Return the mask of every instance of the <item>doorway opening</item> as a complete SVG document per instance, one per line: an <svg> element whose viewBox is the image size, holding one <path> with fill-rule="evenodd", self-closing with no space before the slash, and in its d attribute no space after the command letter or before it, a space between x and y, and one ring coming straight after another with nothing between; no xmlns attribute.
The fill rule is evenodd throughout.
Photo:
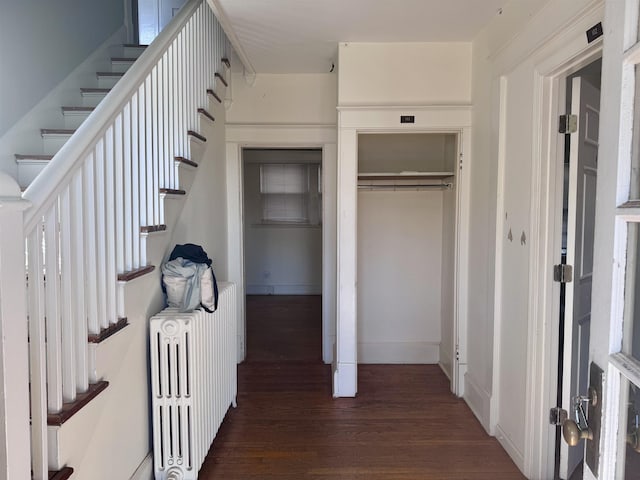
<svg viewBox="0 0 640 480"><path fill-rule="evenodd" d="M438 364L451 382L451 390L458 393L454 375L458 341L455 333L457 189L456 185L461 136L456 132L416 132L412 133L359 133L358 138L357 260L357 312L358 364Z"/></svg>
<svg viewBox="0 0 640 480"><path fill-rule="evenodd" d="M322 361L322 287L323 283L322 178L322 148L242 148L243 172L243 205L244 259L246 303L246 361Z"/></svg>
<svg viewBox="0 0 640 480"><path fill-rule="evenodd" d="M586 395L588 390L590 325L591 315L592 277L596 190L598 158L599 107L602 60L598 59L567 77L565 82L566 130L564 141L563 168L561 250L560 258L566 276L568 271L569 277L559 281L559 296L557 405L566 411L570 419L580 423L580 395ZM556 439L554 478L567 480L582 479L585 441L581 439L576 446L569 446L562 437L561 428L556 428Z"/></svg>

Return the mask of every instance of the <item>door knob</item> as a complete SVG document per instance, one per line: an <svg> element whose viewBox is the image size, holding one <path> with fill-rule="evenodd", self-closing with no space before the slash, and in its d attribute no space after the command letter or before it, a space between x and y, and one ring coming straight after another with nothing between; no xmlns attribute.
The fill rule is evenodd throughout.
<svg viewBox="0 0 640 480"><path fill-rule="evenodd" d="M588 421L584 410L583 403L593 406L597 405L598 400L596 392L594 388L590 387L586 396L576 396L573 400L573 408L575 416L575 420L567 419L563 422L562 427L563 437L569 446L576 446L582 440L593 440L593 433L588 424Z"/></svg>
<svg viewBox="0 0 640 480"><path fill-rule="evenodd" d="M588 426L581 429L575 421L568 419L563 423L562 429L563 437L569 446L576 446L581 439L592 440L593 438L593 434L591 430Z"/></svg>

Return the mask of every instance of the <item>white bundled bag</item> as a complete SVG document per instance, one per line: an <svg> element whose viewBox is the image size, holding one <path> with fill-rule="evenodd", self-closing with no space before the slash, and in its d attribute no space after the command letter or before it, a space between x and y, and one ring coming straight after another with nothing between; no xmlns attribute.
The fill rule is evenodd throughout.
<svg viewBox="0 0 640 480"><path fill-rule="evenodd" d="M182 312L192 311L201 305L206 309L212 312L215 308L215 300L213 276L211 268L205 264L196 263L179 257L164 264L162 268L162 280L166 293L168 306L177 308Z"/></svg>

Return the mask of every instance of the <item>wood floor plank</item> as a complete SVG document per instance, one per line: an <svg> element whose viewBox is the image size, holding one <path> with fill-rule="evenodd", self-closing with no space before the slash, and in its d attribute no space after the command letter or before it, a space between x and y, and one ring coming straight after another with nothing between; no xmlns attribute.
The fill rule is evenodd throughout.
<svg viewBox="0 0 640 480"><path fill-rule="evenodd" d="M359 365L359 392L356 398L333 399L331 389L331 367L321 363L321 297L252 296L247 298L247 359L238 369L238 408L230 410L199 474L201 480L298 480L302 479L397 480L441 479L446 480L511 480L524 478L495 439L487 435L464 401L451 395L448 380L437 365Z"/></svg>

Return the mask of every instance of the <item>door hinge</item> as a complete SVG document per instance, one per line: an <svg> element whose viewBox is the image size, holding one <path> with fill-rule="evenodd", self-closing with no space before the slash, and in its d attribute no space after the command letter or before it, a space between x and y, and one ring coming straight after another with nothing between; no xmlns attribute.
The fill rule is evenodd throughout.
<svg viewBox="0 0 640 480"><path fill-rule="evenodd" d="M459 158L459 169L462 170L463 166L463 153L460 153Z"/></svg>
<svg viewBox="0 0 640 480"><path fill-rule="evenodd" d="M457 345L456 344L455 353L456 360L459 360L460 358L459 346Z"/></svg>
<svg viewBox="0 0 640 480"><path fill-rule="evenodd" d="M572 272L573 268L571 265L563 264L554 265L554 272L553 274L555 282L566 283L572 282Z"/></svg>
<svg viewBox="0 0 640 480"><path fill-rule="evenodd" d="M559 407L552 407L549 412L549 425L562 425L567 420L568 416L567 411Z"/></svg>
<svg viewBox="0 0 640 480"><path fill-rule="evenodd" d="M568 114L564 115L559 115L559 134L570 134L576 132L578 124L578 119L577 115Z"/></svg>

